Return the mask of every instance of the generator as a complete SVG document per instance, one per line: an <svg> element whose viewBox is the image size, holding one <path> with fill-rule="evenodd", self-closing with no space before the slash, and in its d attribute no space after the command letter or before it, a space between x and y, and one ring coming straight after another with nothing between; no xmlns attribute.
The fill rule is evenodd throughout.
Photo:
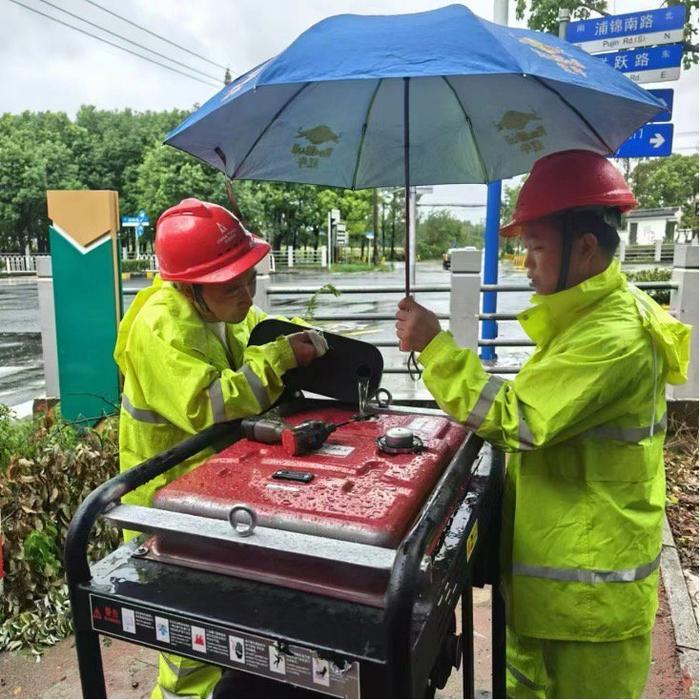
<svg viewBox="0 0 700 700"><path fill-rule="evenodd" d="M504 613L498 589L498 542L503 470L503 455L439 411L424 407L394 405L380 388L381 356L375 347L355 340L325 333L330 349L317 373L313 366L288 373L284 399L264 416L218 424L101 485L83 502L70 525L65 554L83 696L107 697L98 635L113 637L238 671L237 677L265 678L297 692L330 697L429 697L445 684L453 668L462 666L464 697L474 697L472 586L492 585L492 681L494 697L505 697ZM208 447L216 451L202 465L158 490L151 508L118 503L123 495ZM90 567L87 557L91 527L99 516L118 526L144 533ZM258 344L292 329L284 321L269 321L250 340ZM455 610L461 598L461 636L456 633Z"/></svg>

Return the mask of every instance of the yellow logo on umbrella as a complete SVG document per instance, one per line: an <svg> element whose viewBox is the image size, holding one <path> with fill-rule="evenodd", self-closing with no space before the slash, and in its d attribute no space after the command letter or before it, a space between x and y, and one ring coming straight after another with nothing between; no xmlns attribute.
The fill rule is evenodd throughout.
<svg viewBox="0 0 700 700"><path fill-rule="evenodd" d="M537 54L541 57L556 62L559 67L572 74L580 75L586 78L586 72L583 64L576 59L566 55L563 49L559 47L552 46L538 40L528 37L520 38L520 42L526 44Z"/></svg>

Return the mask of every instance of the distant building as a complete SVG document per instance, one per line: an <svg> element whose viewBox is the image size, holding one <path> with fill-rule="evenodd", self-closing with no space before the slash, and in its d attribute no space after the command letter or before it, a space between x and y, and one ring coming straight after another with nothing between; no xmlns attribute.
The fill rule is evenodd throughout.
<svg viewBox="0 0 700 700"><path fill-rule="evenodd" d="M626 229L620 233L622 240L628 245L652 245L657 241L673 242L681 216L681 208L659 208L655 209L637 209L628 214L626 218L627 222Z"/></svg>

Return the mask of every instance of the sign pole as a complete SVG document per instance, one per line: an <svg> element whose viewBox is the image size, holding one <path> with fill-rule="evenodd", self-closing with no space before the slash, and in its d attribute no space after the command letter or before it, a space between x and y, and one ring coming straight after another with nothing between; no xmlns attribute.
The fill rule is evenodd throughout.
<svg viewBox="0 0 700 700"><path fill-rule="evenodd" d="M485 232L483 278L483 284L498 284L498 261L500 218L502 183L498 180L487 184L487 210ZM494 21L499 24L508 25L508 5L507 0L494 0ZM482 296L482 312L487 313L497 313L497 292L484 292ZM498 333L497 323L492 320L482 321L482 339L491 340L496 338ZM480 359L487 361L494 361L498 358L494 346L486 346L481 350Z"/></svg>

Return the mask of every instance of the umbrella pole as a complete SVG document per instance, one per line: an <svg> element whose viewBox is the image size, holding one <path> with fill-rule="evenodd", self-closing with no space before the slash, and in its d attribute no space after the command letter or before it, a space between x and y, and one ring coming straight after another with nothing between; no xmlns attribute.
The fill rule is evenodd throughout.
<svg viewBox="0 0 700 700"><path fill-rule="evenodd" d="M405 206L405 224L404 247L405 269L405 297L410 296L411 290L410 259L410 252L409 248L410 240L410 218L411 214L410 197L410 141L409 118L409 90L410 78L404 77L404 127L403 131L404 159Z"/></svg>
<svg viewBox="0 0 700 700"><path fill-rule="evenodd" d="M409 117L409 92L410 78L404 77L404 128L403 132L404 150L404 173L405 195L405 224L404 247L405 269L405 296L409 297L411 293L411 265L410 242L410 229L412 212L410 193L410 140ZM422 374L415 357L413 350L409 355L407 362L407 367L409 375L413 381L418 381Z"/></svg>

